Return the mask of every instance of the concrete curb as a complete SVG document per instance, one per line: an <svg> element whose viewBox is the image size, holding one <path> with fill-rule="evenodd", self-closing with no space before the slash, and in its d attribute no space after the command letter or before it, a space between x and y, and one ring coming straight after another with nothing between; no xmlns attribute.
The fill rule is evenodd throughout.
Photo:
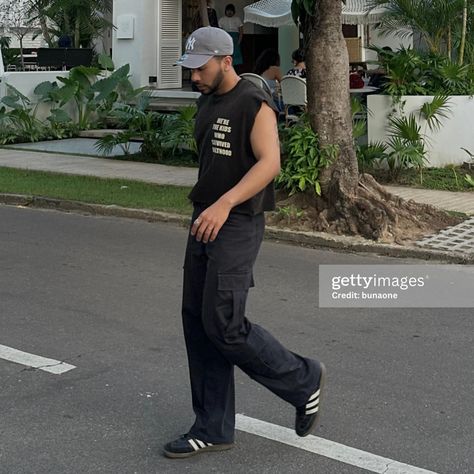
<svg viewBox="0 0 474 474"><path fill-rule="evenodd" d="M373 253L380 255L401 258L413 258L455 264L474 264L474 255L469 255L452 252L445 252L432 249L424 249L416 247L405 247L389 244L384 244L368 241L358 237L340 236L319 232L303 232L267 226L265 235L266 239L294 244L312 248L328 248L340 251L356 253ZM149 222L168 222L185 226L189 225L189 217L165 212L141 209L126 208L114 205L91 204L80 202L36 196L0 193L0 204L14 206L19 206L82 213L92 215L131 218L145 220Z"/></svg>

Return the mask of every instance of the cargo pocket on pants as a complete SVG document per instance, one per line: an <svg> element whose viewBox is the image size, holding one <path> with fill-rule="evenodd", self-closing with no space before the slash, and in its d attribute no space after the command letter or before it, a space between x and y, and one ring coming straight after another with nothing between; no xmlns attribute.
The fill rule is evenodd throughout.
<svg viewBox="0 0 474 474"><path fill-rule="evenodd" d="M218 290L226 291L237 291L248 290L249 288L254 286L254 282L252 272L248 271L249 272L242 272L220 273L218 275Z"/></svg>
<svg viewBox="0 0 474 474"><path fill-rule="evenodd" d="M220 304L219 317L222 327L222 335L225 342L232 344L238 343L242 337L246 334L248 329L245 322L245 310L247 297L249 288L254 286L252 271L246 272L218 273L218 288Z"/></svg>

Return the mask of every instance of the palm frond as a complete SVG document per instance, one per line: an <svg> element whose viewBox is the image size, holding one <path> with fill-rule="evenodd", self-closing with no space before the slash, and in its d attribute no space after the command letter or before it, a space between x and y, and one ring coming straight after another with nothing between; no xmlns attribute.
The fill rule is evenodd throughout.
<svg viewBox="0 0 474 474"><path fill-rule="evenodd" d="M414 114L410 114L408 117L406 116L399 117L395 116L389 118L389 137L397 137L404 141L412 143L419 143L422 139L421 127L418 123Z"/></svg>
<svg viewBox="0 0 474 474"><path fill-rule="evenodd" d="M127 155L129 149L128 145L132 137L132 132L128 130L112 134L106 135L97 140L95 147L97 151L101 154L105 156L110 156L116 146L120 146Z"/></svg>
<svg viewBox="0 0 474 474"><path fill-rule="evenodd" d="M436 95L431 102L425 102L420 109L420 117L424 118L427 122L428 126L431 131L435 131L439 130L442 124L440 118L447 118L450 110L449 102L450 102L449 96L445 95Z"/></svg>

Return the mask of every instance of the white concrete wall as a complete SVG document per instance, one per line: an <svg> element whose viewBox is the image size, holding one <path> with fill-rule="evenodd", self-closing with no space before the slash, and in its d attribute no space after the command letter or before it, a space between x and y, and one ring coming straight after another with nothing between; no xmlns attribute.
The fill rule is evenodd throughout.
<svg viewBox="0 0 474 474"><path fill-rule="evenodd" d="M433 132L428 128L425 121L421 119L422 131L427 137L425 141L428 152L428 167L440 167L450 164L460 164L467 159L467 154L460 148L462 147L474 152L474 137L472 121L474 114L474 98L469 96L451 96L449 106L448 118L440 118L442 125L440 130ZM391 97L386 95L369 95L367 104L369 109L368 120L368 136L369 142L382 141L387 141L388 116L393 108ZM424 103L432 101L433 96L403 96L401 101L405 101L404 112L407 117L411 112L418 116L418 112Z"/></svg>
<svg viewBox="0 0 474 474"><path fill-rule="evenodd" d="M278 51L280 55L281 64L280 65L280 69L284 75L289 69L293 67L291 56L294 50L298 49L299 45L299 34L297 26L284 26L279 28L278 37Z"/></svg>
<svg viewBox="0 0 474 474"><path fill-rule="evenodd" d="M114 28L112 42L113 60L117 69L126 64L130 64L132 77L131 80L134 86L137 87L148 85L149 81L149 76L157 76L157 14L158 0L115 0L113 7L113 23L117 26L117 18L122 15L132 15L134 18L134 37L131 39L117 39L118 33Z"/></svg>
<svg viewBox="0 0 474 474"><path fill-rule="evenodd" d="M16 88L21 93L30 99L34 103L39 99L34 93L34 89L41 83L46 81L57 82L57 77L67 77L70 72L56 71L38 71L36 72L6 72L0 79L0 97L7 95L7 84L9 84ZM37 116L40 120L44 120L50 113L50 105L43 103L38 106ZM70 108L67 112L72 112Z"/></svg>
<svg viewBox="0 0 474 474"><path fill-rule="evenodd" d="M37 85L46 81L56 81L58 76L63 77L67 77L70 73L67 71L34 71L30 72L5 72L5 73L2 79L2 83L12 85L24 95L30 98L35 97L33 92ZM1 96L6 95L2 93Z"/></svg>

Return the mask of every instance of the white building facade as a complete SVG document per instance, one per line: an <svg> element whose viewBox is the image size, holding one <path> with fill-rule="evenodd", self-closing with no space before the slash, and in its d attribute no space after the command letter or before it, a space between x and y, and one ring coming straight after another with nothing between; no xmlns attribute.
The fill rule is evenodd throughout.
<svg viewBox="0 0 474 474"><path fill-rule="evenodd" d="M131 65L132 79L135 87L149 85L150 77L159 89L182 88L182 68L173 66L181 54L185 36L190 32L190 17L198 10L199 0L114 0L113 13L113 23L116 27L112 34L112 47L114 63L118 67L128 63ZM255 4L250 0L215 0L214 5L218 18L224 15L225 5L230 1L236 6L236 15L243 19L249 8L263 3L263 8L275 8L275 1L283 14L271 26L278 26L278 30L256 24L252 21L258 21L258 14L251 22L244 23L244 35L263 35L277 31L272 47L279 50L281 61L281 70L288 70L291 65L291 52L299 46L298 29L291 21L291 15L285 14L285 9L289 11L291 0L264 0ZM352 19L359 18L367 24L357 24L357 20L352 22L355 27L352 38L360 49L359 61L369 61L377 59L375 52L367 49L367 45L388 46L395 50L403 46L408 47L413 45L411 38L402 40L394 35L384 36L379 35L374 24L368 24L363 15L353 16L346 12L346 17ZM362 0L348 0L354 2L363 3ZM253 41L258 45L258 38Z"/></svg>
<svg viewBox="0 0 474 474"><path fill-rule="evenodd" d="M132 79L135 85L143 86L149 84L149 77L156 77L158 89L181 88L182 84L182 69L173 65L181 55L184 39L191 29L190 19L198 11L199 0L136 0L132 2L128 0L114 0L113 15L113 22L116 27L113 32L112 47L114 63L119 66L129 63L133 75ZM232 3L236 6L237 15L243 18L243 8L252 0L216 0L214 5L218 18L224 15L224 8L227 3ZM244 28L244 34L252 34L259 31L259 26L247 23Z"/></svg>

